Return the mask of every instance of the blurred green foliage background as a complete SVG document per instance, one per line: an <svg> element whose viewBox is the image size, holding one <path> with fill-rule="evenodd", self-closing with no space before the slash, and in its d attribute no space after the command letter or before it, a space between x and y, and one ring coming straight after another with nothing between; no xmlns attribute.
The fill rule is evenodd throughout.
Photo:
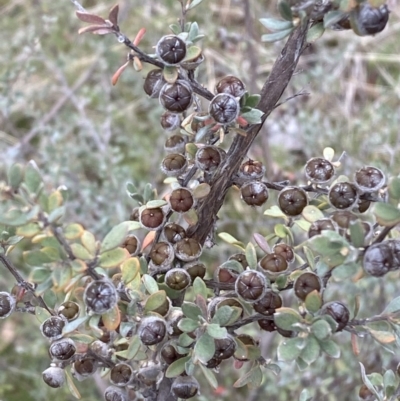
<svg viewBox="0 0 400 401"><path fill-rule="evenodd" d="M143 80L149 66L139 73L130 68L113 88L110 76L126 61L127 50L111 36L78 35L77 30L84 25L75 17L73 4L67 0L0 0L0 116L0 182L4 180L7 169L14 162L36 161L49 187L64 185L69 189L68 220L80 223L101 237L115 224L127 219L134 204L125 193L125 182L133 180L142 185L150 181L162 194L166 187L159 169L166 137L159 124L161 108L156 100L149 99L142 91ZM359 38L349 31L328 32L305 52L284 98L303 92L310 93L284 103L269 118L249 156L265 163L269 180L289 179L293 182L303 182L302 167L308 158L321 155L324 148L331 145L339 155L345 150L342 173L350 173L364 164L374 165L392 176L400 173L400 6L392 0L389 26L377 37ZM219 78L229 74L238 75L253 94L259 91L283 45L260 43L260 36L264 32L258 18L277 14L275 1L235 0L206 0L189 15L189 20L196 20L206 37L202 42L205 60L199 71L198 80L212 90ZM349 332L336 336L342 344L342 356L338 361L322 357L307 371L299 372L295 366L284 366L280 377L271 376L259 390L232 389L231 385L241 373L227 364L221 365L220 387L215 394L205 385L199 400L255 400L259 399L288 400L297 399L303 388L309 388L315 400L354 400L361 381L357 359L352 352ZM66 390L51 390L42 383L40 372L49 365L45 341L41 338L35 317L18 315L0 323L0 401L41 401L56 396L60 401L73 399ZM150 53L160 37L168 32L168 25L178 20L180 7L176 0L120 0L120 30L133 39L140 27L148 30L140 46ZM332 284L327 297L350 303L354 293L369 294L361 306L365 316L380 312L391 298L399 294L395 281L366 279L361 282ZM267 235L269 225L261 211L244 207L233 189L225 208L221 211L218 229L232 234L245 241L255 229ZM398 359L369 340L360 341L360 357L369 372L396 367ZM85 401L101 399L102 380L98 378L78 386ZM86 0L81 3L92 12L104 16L115 3L109 0ZM271 333L264 333L261 341L264 356L276 359L276 339ZM223 246L212 253L215 266L235 249ZM9 289L10 280L1 272L0 290ZM398 272L392 277L398 281Z"/></svg>

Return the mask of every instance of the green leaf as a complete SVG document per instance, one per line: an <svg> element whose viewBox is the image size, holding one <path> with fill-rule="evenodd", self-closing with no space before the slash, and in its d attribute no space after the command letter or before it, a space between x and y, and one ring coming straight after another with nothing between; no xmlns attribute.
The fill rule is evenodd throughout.
<svg viewBox="0 0 400 401"><path fill-rule="evenodd" d="M89 253L87 249L82 245L77 243L73 243L75 244L71 244L71 249L74 256L79 259L84 260L89 260L94 258L94 255Z"/></svg>
<svg viewBox="0 0 400 401"><path fill-rule="evenodd" d="M387 305L382 314L386 314L399 312L400 310L400 296L391 300L389 304Z"/></svg>
<svg viewBox="0 0 400 401"><path fill-rule="evenodd" d="M252 243L248 243L245 250L245 256L248 263L249 268L255 270L257 269L257 259L256 250L253 244Z"/></svg>
<svg viewBox="0 0 400 401"><path fill-rule="evenodd" d="M31 251L27 251L23 252L23 258L25 262L29 265L34 266L40 266L46 263L48 263L52 262L52 259L47 255L43 252L39 250L33 250Z"/></svg>
<svg viewBox="0 0 400 401"><path fill-rule="evenodd" d="M336 10L332 11L330 11L324 15L324 20L323 22L324 28L329 28L333 25L340 21L345 15L342 11Z"/></svg>
<svg viewBox="0 0 400 401"><path fill-rule="evenodd" d="M258 124L262 122L262 117L264 114L265 113L260 110L255 108L250 109L252 110L246 112L240 115L250 124ZM262 35L265 36L269 36L267 35Z"/></svg>
<svg viewBox="0 0 400 401"><path fill-rule="evenodd" d="M87 249L90 254L95 255L96 251L96 240L94 236L91 232L85 230L80 238L83 246Z"/></svg>
<svg viewBox="0 0 400 401"><path fill-rule="evenodd" d="M199 295L203 297L205 299L207 299L207 288L204 282L200 277L196 277L192 284L193 290L195 295Z"/></svg>
<svg viewBox="0 0 400 401"><path fill-rule="evenodd" d="M200 361L201 362L205 364L206 363L212 358L215 352L215 344L214 340L208 333L204 333L196 343L194 348L194 352L196 356Z"/></svg>
<svg viewBox="0 0 400 401"><path fill-rule="evenodd" d="M66 227L64 230L64 235L66 239L71 240L77 239L81 237L84 232L84 228L79 224L74 223L66 226Z"/></svg>
<svg viewBox="0 0 400 401"><path fill-rule="evenodd" d="M373 214L375 215L378 223L383 226L390 226L398 224L400 221L400 210L396 207L390 204L385 203L381 202L374 203L372 210Z"/></svg>
<svg viewBox="0 0 400 401"><path fill-rule="evenodd" d="M389 180L388 188L388 192L390 200L399 202L398 201L400 200L400 177L394 177Z"/></svg>
<svg viewBox="0 0 400 401"><path fill-rule="evenodd" d="M340 356L340 349L338 345L332 340L330 339L326 339L328 340L322 341L321 340L319 344L322 350L323 351L330 356L334 358L339 358Z"/></svg>
<svg viewBox="0 0 400 401"><path fill-rule="evenodd" d="M317 339L322 341L327 339L332 333L332 329L328 322L322 319L320 319L316 321L311 325L311 332Z"/></svg>
<svg viewBox="0 0 400 401"><path fill-rule="evenodd" d="M234 312L234 309L233 309L229 306L225 305L217 309L211 321L211 323L216 323L220 325L220 326L224 326L228 324L230 321Z"/></svg>
<svg viewBox="0 0 400 401"><path fill-rule="evenodd" d="M309 205L305 207L302 212L302 216L309 222L312 223L316 221L324 218L324 215L320 209L313 205Z"/></svg>
<svg viewBox="0 0 400 401"><path fill-rule="evenodd" d="M289 29L284 30L269 34L265 34L261 36L261 40L264 42L273 42L281 40L285 38L290 35L290 34L293 30L293 28L289 28Z"/></svg>
<svg viewBox="0 0 400 401"><path fill-rule="evenodd" d="M354 276L358 271L360 267L357 263L349 263L347 264L342 264L338 266L335 267L332 272L332 277L336 280L340 281L347 280Z"/></svg>
<svg viewBox="0 0 400 401"><path fill-rule="evenodd" d="M293 330L293 325L301 322L302 319L299 313L293 309L285 307L284 307L277 309L275 314L274 315L274 321L277 326L284 330Z"/></svg>
<svg viewBox="0 0 400 401"><path fill-rule="evenodd" d="M218 386L218 382L214 374L211 369L206 368L203 364L199 364L200 368L204 375L207 381L210 385L212 388L216 389Z"/></svg>
<svg viewBox="0 0 400 401"><path fill-rule="evenodd" d="M233 385L236 388L242 387L247 384L248 386L252 388L256 388L260 386L262 382L263 376L262 377L262 372L258 364L257 364L244 375L236 381Z"/></svg>
<svg viewBox="0 0 400 401"><path fill-rule="evenodd" d="M180 346L185 347L187 347L191 345L195 340L187 334L186 333L182 333L179 337L179 338L178 342Z"/></svg>
<svg viewBox="0 0 400 401"><path fill-rule="evenodd" d="M129 229L130 222L123 222L115 226L111 230L105 237L101 244L100 251L102 253L113 249L120 246L124 241L128 233Z"/></svg>
<svg viewBox="0 0 400 401"><path fill-rule="evenodd" d="M372 393L376 396L377 400L382 401L383 401L383 399L379 393L373 385L367 376L365 370L364 365L360 362L359 362L361 370L361 374L363 382Z"/></svg>
<svg viewBox="0 0 400 401"><path fill-rule="evenodd" d="M320 310L320 309L322 305L322 298L320 294L317 290L314 290L306 296L305 305L308 311L312 313L315 313Z"/></svg>
<svg viewBox="0 0 400 401"><path fill-rule="evenodd" d="M306 341L306 345L303 349L300 355L300 356L306 363L310 365L311 364L318 358L320 351L320 346L317 340L314 336L309 335Z"/></svg>
<svg viewBox="0 0 400 401"><path fill-rule="evenodd" d="M159 290L158 285L154 278L149 275L145 274L142 278L144 286L149 294L152 294L158 291Z"/></svg>
<svg viewBox="0 0 400 401"><path fill-rule="evenodd" d="M59 220L65 215L66 211L66 207L65 206L61 206L57 208L56 208L49 214L48 218L48 222L51 223L57 222Z"/></svg>
<svg viewBox="0 0 400 401"><path fill-rule="evenodd" d="M398 385L398 380L395 374L392 370L387 370L384 375L383 377L383 381L385 392L386 398L387 398L391 397L394 393Z"/></svg>
<svg viewBox="0 0 400 401"><path fill-rule="evenodd" d="M24 180L25 183L28 189L31 193L37 193L40 188L42 185L42 178L38 168L36 164L32 159L27 165L25 169Z"/></svg>
<svg viewBox="0 0 400 401"><path fill-rule="evenodd" d="M396 340L396 338L394 334L388 331L381 331L368 328L367 328L372 337L377 341L383 345L393 344Z"/></svg>
<svg viewBox="0 0 400 401"><path fill-rule="evenodd" d="M182 318L178 323L178 327L181 331L186 332L192 332L197 329L200 325L199 321L189 318Z"/></svg>
<svg viewBox="0 0 400 401"><path fill-rule="evenodd" d="M164 290L160 290L150 295L147 299L145 305L145 311L153 311L162 306L165 302L167 298L166 293Z"/></svg>
<svg viewBox="0 0 400 401"><path fill-rule="evenodd" d="M254 94L249 96L248 96L246 100L245 105L246 107L255 108L258 104L260 101L261 97L262 96L258 94Z"/></svg>
<svg viewBox="0 0 400 401"><path fill-rule="evenodd" d="M184 302L182 306L182 311L186 317L197 321L198 319L199 321L199 316L202 316L202 312L200 308L195 304L190 302Z"/></svg>
<svg viewBox="0 0 400 401"><path fill-rule="evenodd" d="M64 370L65 372L67 384L69 390L74 397L78 399L81 399L81 396L78 389L77 388L74 383L73 380L68 371Z"/></svg>
<svg viewBox="0 0 400 401"><path fill-rule="evenodd" d="M350 226L349 226L351 241L354 246L358 248L363 246L364 244L364 240L365 232L361 221L360 220L350 221Z"/></svg>
<svg viewBox="0 0 400 401"><path fill-rule="evenodd" d="M121 266L122 278L124 284L128 284L133 281L139 272L140 268L140 263L138 258L136 257L132 257L123 262Z"/></svg>
<svg viewBox="0 0 400 401"><path fill-rule="evenodd" d="M122 264L125 260L129 258L130 256L129 252L126 249L122 248L116 248L114 249L100 254L99 261L99 266L105 268L109 268L116 267Z"/></svg>
<svg viewBox="0 0 400 401"><path fill-rule="evenodd" d="M37 306L35 309L35 315L40 324L42 323L51 316L49 312L45 309Z"/></svg>
<svg viewBox="0 0 400 401"><path fill-rule="evenodd" d="M23 168L21 164L16 163L11 166L8 172L8 182L10 186L14 189L17 189L21 183L23 179Z"/></svg>
<svg viewBox="0 0 400 401"><path fill-rule="evenodd" d="M84 316L67 323L63 328L62 332L64 336L65 335L71 333L76 330L79 326L87 321L91 317L89 316Z"/></svg>
<svg viewBox="0 0 400 401"><path fill-rule="evenodd" d="M174 34L177 35L180 33L181 33L181 27L177 24L172 24L170 25L169 26L169 27Z"/></svg>
<svg viewBox="0 0 400 401"><path fill-rule="evenodd" d="M37 268L35 268L30 275L30 280L34 282L35 283L40 283L46 280L50 277L51 273L52 272L48 269L39 267Z"/></svg>
<svg viewBox="0 0 400 401"><path fill-rule="evenodd" d="M128 347L126 356L128 360L130 360L134 358L138 352L141 346L141 342L139 337L138 335L134 335L130 340L129 347Z"/></svg>
<svg viewBox="0 0 400 401"><path fill-rule="evenodd" d="M292 21L293 20L293 16L290 4L288 4L286 0L279 0L278 5L278 10L280 14L284 19L288 21Z"/></svg>
<svg viewBox="0 0 400 401"><path fill-rule="evenodd" d="M312 400L313 397L310 394L309 390L307 389L303 389L300 395L299 401L308 401Z"/></svg>
<svg viewBox="0 0 400 401"><path fill-rule="evenodd" d="M227 331L225 327L221 327L217 324L216 323L212 323L207 325L207 333L212 337L216 339L223 339L227 337Z"/></svg>
<svg viewBox="0 0 400 401"><path fill-rule="evenodd" d="M296 359L301 353L306 344L304 338L297 337L285 339L279 344L277 352L278 360L285 361L292 361Z"/></svg>
<svg viewBox="0 0 400 401"><path fill-rule="evenodd" d="M259 20L263 26L272 31L279 31L288 29L293 27L293 22L291 21L282 20L278 20L274 18L261 18Z"/></svg>
<svg viewBox="0 0 400 401"><path fill-rule="evenodd" d="M171 378L181 375L185 370L185 365L191 358L191 356L187 356L179 359L175 361L167 368L166 373L165 372L166 377Z"/></svg>
<svg viewBox="0 0 400 401"><path fill-rule="evenodd" d="M223 233L219 233L218 236L220 238L225 242L232 245L234 244L238 244L242 243L230 234L225 232L221 232Z"/></svg>

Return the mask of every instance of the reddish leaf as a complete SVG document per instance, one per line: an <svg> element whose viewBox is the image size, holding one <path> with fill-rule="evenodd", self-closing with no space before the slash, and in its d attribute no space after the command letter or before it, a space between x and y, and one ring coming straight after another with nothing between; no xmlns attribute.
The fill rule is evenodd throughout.
<svg viewBox="0 0 400 401"><path fill-rule="evenodd" d="M119 6L118 4L111 8L108 18L111 23L116 27L118 26L118 18L119 10Z"/></svg>
<svg viewBox="0 0 400 401"><path fill-rule="evenodd" d="M106 20L101 17L93 14L76 11L76 14L78 18L82 21L94 24L106 24Z"/></svg>
<svg viewBox="0 0 400 401"><path fill-rule="evenodd" d="M135 71L141 71L143 67L141 62L139 58L138 57L134 57L133 60L133 64Z"/></svg>
<svg viewBox="0 0 400 401"><path fill-rule="evenodd" d="M112 28L101 25L93 25L79 29L78 33L80 34L88 32L93 32L91 33L103 35L106 34L113 33L113 29Z"/></svg>
<svg viewBox="0 0 400 401"><path fill-rule="evenodd" d="M248 126L249 123L248 122L244 117L240 116L239 117L238 115L237 120L236 120L239 125L244 127Z"/></svg>
<svg viewBox="0 0 400 401"><path fill-rule="evenodd" d="M112 85L116 85L116 84L118 81L123 72L129 64L129 61L125 63L125 64L118 68L118 69L114 74L112 77Z"/></svg>
<svg viewBox="0 0 400 401"><path fill-rule="evenodd" d="M138 46L140 42L144 36L146 32L146 30L145 28L141 28L137 34L133 42L134 45L137 46Z"/></svg>

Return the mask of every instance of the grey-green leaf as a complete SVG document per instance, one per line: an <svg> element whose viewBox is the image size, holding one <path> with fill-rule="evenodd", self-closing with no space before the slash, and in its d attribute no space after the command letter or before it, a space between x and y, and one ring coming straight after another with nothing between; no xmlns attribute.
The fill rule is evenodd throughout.
<svg viewBox="0 0 400 401"><path fill-rule="evenodd" d="M194 348L194 352L197 358L203 363L207 363L213 356L215 352L215 344L214 340L208 333L204 333L196 343Z"/></svg>
<svg viewBox="0 0 400 401"><path fill-rule="evenodd" d="M282 20L278 20L274 18L263 18L259 20L261 23L263 25L268 29L272 31L279 31L294 27L293 26L293 22L291 21Z"/></svg>

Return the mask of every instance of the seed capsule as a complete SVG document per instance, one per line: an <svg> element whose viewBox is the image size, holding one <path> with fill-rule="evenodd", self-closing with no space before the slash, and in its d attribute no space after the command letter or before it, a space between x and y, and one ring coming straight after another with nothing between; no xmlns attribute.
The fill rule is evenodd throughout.
<svg viewBox="0 0 400 401"><path fill-rule="evenodd" d="M191 278L188 272L185 270L181 268L175 268L168 271L165 276L165 284L170 288L177 291L181 291L187 288L191 283Z"/></svg>
<svg viewBox="0 0 400 401"><path fill-rule="evenodd" d="M368 166L362 168L355 173L355 184L358 188L360 190L364 192L373 192L377 191L382 188L385 183L385 176L381 170L377 168Z"/></svg>
<svg viewBox="0 0 400 401"><path fill-rule="evenodd" d="M186 188L177 188L172 191L169 198L169 203L172 210L178 213L184 213L190 210L194 205L194 199L192 193L192 191Z"/></svg>
<svg viewBox="0 0 400 401"><path fill-rule="evenodd" d="M238 172L238 176L241 180L246 181L252 180L257 180L261 179L264 175L265 171L265 167L261 162L253 160L248 160L241 165Z"/></svg>
<svg viewBox="0 0 400 401"><path fill-rule="evenodd" d="M275 254L283 256L287 262L287 263L291 263L294 261L295 257L294 251L292 247L284 243L278 243L273 246L272 250Z"/></svg>
<svg viewBox="0 0 400 401"><path fill-rule="evenodd" d="M172 391L175 396L182 399L188 399L194 397L197 393L199 389L199 383L194 377L190 376L178 376L174 381L171 388Z"/></svg>
<svg viewBox="0 0 400 401"><path fill-rule="evenodd" d="M341 182L333 185L330 189L328 195L328 199L331 205L335 208L343 210L351 208L357 204L358 200L358 194L357 187L353 184L349 182Z"/></svg>
<svg viewBox="0 0 400 401"><path fill-rule="evenodd" d="M266 280L263 274L257 271L253 270L248 270L241 273L238 277L235 283L235 292L244 300L251 303L257 302L259 300L264 296L266 289L267 285Z"/></svg>
<svg viewBox="0 0 400 401"><path fill-rule="evenodd" d="M174 223L169 223L164 226L163 231L163 235L166 240L167 241L172 244L174 244L180 241L185 238L186 238L186 232L184 228L178 224Z"/></svg>
<svg viewBox="0 0 400 401"><path fill-rule="evenodd" d="M203 171L210 173L215 171L221 163L223 159L223 154L222 150L216 146L206 145L206 146L199 148L196 153L195 158L195 163L198 168Z"/></svg>
<svg viewBox="0 0 400 401"><path fill-rule="evenodd" d="M161 115L160 120L161 125L164 130L168 132L174 131L176 129L180 126L180 118L179 114L174 113L167 111Z"/></svg>
<svg viewBox="0 0 400 401"><path fill-rule="evenodd" d="M296 296L304 302L308 294L315 290L320 291L321 289L321 282L319 278L316 274L309 272L305 272L299 276L296 280L294 284L294 291Z"/></svg>
<svg viewBox="0 0 400 401"><path fill-rule="evenodd" d="M271 253L267 255L266 255L260 260L259 265L263 270L273 273L277 273L282 272L286 270L288 266L288 264L284 256L275 253Z"/></svg>
<svg viewBox="0 0 400 401"><path fill-rule="evenodd" d="M174 65L178 64L185 58L186 54L186 44L182 39L177 36L173 35L166 35L161 38L158 42L156 46L156 53L159 58L167 65Z"/></svg>
<svg viewBox="0 0 400 401"><path fill-rule="evenodd" d="M213 98L210 103L209 108L209 113L212 118L218 123L223 124L228 124L232 122L237 118L239 114L240 108L239 104L235 97L227 93L220 93Z"/></svg>
<svg viewBox="0 0 400 401"><path fill-rule="evenodd" d="M117 386L123 387L127 385L133 378L134 373L132 367L129 365L125 363L121 362L122 363L118 363L111 369L110 374L110 379L111 383Z"/></svg>
<svg viewBox="0 0 400 401"><path fill-rule="evenodd" d="M174 113L181 113L188 109L191 105L193 100L193 90L187 82L182 80L179 80L172 84L169 83L165 83L160 92L159 98L161 106L167 110Z"/></svg>
<svg viewBox="0 0 400 401"><path fill-rule="evenodd" d="M2 319L8 317L14 311L16 304L15 298L10 294L7 292L0 292L0 319Z"/></svg>
<svg viewBox="0 0 400 401"><path fill-rule="evenodd" d="M345 327L349 321L350 315L348 308L342 303L337 301L327 302L329 303L324 304L321 310L321 314L326 314L331 316L338 324L336 331L342 331Z"/></svg>
<svg viewBox="0 0 400 401"><path fill-rule="evenodd" d="M179 241L174 245L176 257L181 260L187 262L193 261L199 258L202 252L202 248L199 242L193 238L185 238Z"/></svg>
<svg viewBox="0 0 400 401"><path fill-rule="evenodd" d="M308 200L306 192L302 189L297 187L289 187L282 189L278 196L278 203L280 208L286 215L294 217L300 215L305 207L308 205Z"/></svg>
<svg viewBox="0 0 400 401"><path fill-rule="evenodd" d="M324 219L317 220L312 223L309 229L308 233L308 237L311 238L314 236L319 235L325 230L337 231L337 225L333 220L328 218L324 218Z"/></svg>
<svg viewBox="0 0 400 401"><path fill-rule="evenodd" d="M270 316L274 314L276 309L280 308L282 305L282 299L280 295L270 290L267 290L264 296L260 300L253 304L253 307L255 311L261 314L263 314L267 316Z"/></svg>
<svg viewBox="0 0 400 401"><path fill-rule="evenodd" d="M234 76L226 76L220 80L216 86L216 92L219 93L227 93L235 97L239 97L240 98L245 92L246 91L245 86L242 81L238 78Z"/></svg>
<svg viewBox="0 0 400 401"><path fill-rule="evenodd" d="M95 280L87 285L83 297L85 303L88 309L94 313L98 314L102 314L113 308L117 304L118 300L117 292L114 286L111 282L104 280Z"/></svg>
<svg viewBox="0 0 400 401"><path fill-rule="evenodd" d="M155 266L164 267L170 265L175 257L173 248L171 244L166 242L157 242L153 247L149 255L151 260Z"/></svg>
<svg viewBox="0 0 400 401"><path fill-rule="evenodd" d="M152 70L148 73L144 82L143 88L146 94L152 98L158 98L162 87L165 83L161 69L155 69L153 70Z"/></svg>
<svg viewBox="0 0 400 401"><path fill-rule="evenodd" d="M57 316L52 316L47 319L41 324L40 328L42 335L51 340L57 340L61 338L63 336L62 331L67 321L66 321L65 317Z"/></svg>
<svg viewBox="0 0 400 401"><path fill-rule="evenodd" d="M57 360L62 361L66 361L70 359L75 353L76 349L74 341L69 338L64 338L66 339L61 339L54 342L50 345L49 352L51 357Z"/></svg>
<svg viewBox="0 0 400 401"><path fill-rule="evenodd" d="M307 179L312 182L317 184L321 184L325 183L329 181L334 177L335 171L334 167L331 162L326 159L317 157L309 160L305 167L305 174Z"/></svg>
<svg viewBox="0 0 400 401"><path fill-rule="evenodd" d="M184 265L183 268L187 271L190 276L192 281L194 281L196 277L204 278L204 277L206 273L206 266L202 263L198 261L193 261L195 262L190 262Z"/></svg>
<svg viewBox="0 0 400 401"><path fill-rule="evenodd" d="M144 227L148 229L155 230L162 226L165 220L165 216L163 210L160 208L146 208L141 211L140 216L140 222L143 226Z"/></svg>
<svg viewBox="0 0 400 401"><path fill-rule="evenodd" d="M164 147L165 151L169 153L184 153L185 151L185 142L186 144L184 137L181 135L176 134L171 136L165 141Z"/></svg>
<svg viewBox="0 0 400 401"><path fill-rule="evenodd" d="M399 265L395 263L393 252L386 242L381 242L368 247L364 255L363 263L363 267L366 272L370 275L376 277L380 277L384 275L390 271L396 269L400 267Z"/></svg>
<svg viewBox="0 0 400 401"><path fill-rule="evenodd" d="M221 339L215 339L215 352L213 358L215 358L221 360L229 359L230 357L234 355L236 348L236 344L232 337L228 335L228 337Z"/></svg>
<svg viewBox="0 0 400 401"><path fill-rule="evenodd" d="M251 181L247 182L241 186L241 197L245 203L251 206L262 206L268 199L269 195L267 186L263 183L259 181Z"/></svg>
<svg viewBox="0 0 400 401"><path fill-rule="evenodd" d="M386 4L379 7L374 7L367 2L359 4L350 13L350 23L351 27L356 34L360 36L373 35L382 31L385 27L388 21L389 17L389 11Z"/></svg>
<svg viewBox="0 0 400 401"><path fill-rule="evenodd" d="M71 321L75 319L79 316L80 310L80 306L76 302L70 301L66 301L61 304L57 311L60 316L64 317L69 321Z"/></svg>
<svg viewBox="0 0 400 401"><path fill-rule="evenodd" d="M104 397L105 401L128 401L128 398L125 390L117 387L111 386L107 387L107 388L104 393Z"/></svg>
<svg viewBox="0 0 400 401"><path fill-rule="evenodd" d="M65 373L63 369L59 367L52 366L43 371L42 373L42 377L45 383L49 386L53 388L57 388L62 387L65 382Z"/></svg>
<svg viewBox="0 0 400 401"><path fill-rule="evenodd" d="M133 235L134 234L129 234L125 239L121 247L125 248L131 255L132 256L134 256L139 252L140 248L140 241L137 236Z"/></svg>
<svg viewBox="0 0 400 401"><path fill-rule="evenodd" d="M166 325L163 319L153 316L147 317L143 319L141 324L139 328L139 337L141 341L144 345L152 345L160 343L164 338L166 334Z"/></svg>
<svg viewBox="0 0 400 401"><path fill-rule="evenodd" d="M173 153L168 155L163 159L161 166L161 169L163 173L169 176L178 176L184 173L186 169L187 165L187 161L185 155Z"/></svg>

